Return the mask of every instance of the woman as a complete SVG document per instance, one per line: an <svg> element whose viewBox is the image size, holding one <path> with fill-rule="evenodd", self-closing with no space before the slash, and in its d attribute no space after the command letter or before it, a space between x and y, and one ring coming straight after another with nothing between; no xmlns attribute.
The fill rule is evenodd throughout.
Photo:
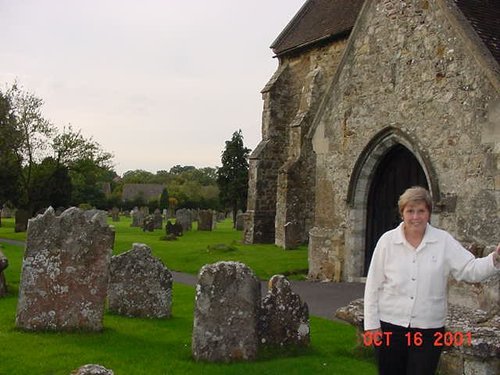
<svg viewBox="0 0 500 375"><path fill-rule="evenodd" d="M450 273L456 279L471 282L482 281L500 270L500 244L493 253L486 257L477 259L447 232L433 227L429 223L432 207L432 202L429 192L421 187L413 187L405 191L400 197L398 204L403 221L398 227L383 234L377 244L371 262L366 282L364 300L364 322L365 334L377 340L373 342L377 348L379 374L412 374L427 375L434 374L438 364L442 346L435 345L436 337L443 334L447 310L447 278Z"/></svg>

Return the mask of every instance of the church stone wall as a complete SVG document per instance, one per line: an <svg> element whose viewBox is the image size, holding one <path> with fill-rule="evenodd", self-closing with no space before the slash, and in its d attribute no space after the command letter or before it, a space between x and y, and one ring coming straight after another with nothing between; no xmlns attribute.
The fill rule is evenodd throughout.
<svg viewBox="0 0 500 375"><path fill-rule="evenodd" d="M281 57L278 69L262 92L264 101L262 135L262 140L250 157L249 189L244 239L246 243L273 242L285 248L292 248L307 241L309 230L312 226L314 211L314 191L313 187L315 162L309 131L316 110L326 90L326 86L332 79L346 43L345 38L298 55Z"/></svg>
<svg viewBox="0 0 500 375"><path fill-rule="evenodd" d="M355 164L370 141L383 130L389 128L397 129L404 137L433 167L427 178L438 186L442 197L433 197L443 203L432 217L433 224L450 232L464 244L475 244L489 251L500 241L499 227L500 179L499 98L498 65L488 65L491 61L480 56L482 52L458 26L469 27L447 10L448 1L420 1L379 0L370 2L355 27L338 78L327 95L324 111L316 124L313 141L314 149L317 154L315 227L310 233L343 233L345 246L341 251L343 280L352 280L362 275L362 266L359 254L364 254L363 241L363 218L365 206L348 205L348 189ZM328 264L328 251L339 253L338 249L325 250L325 242L333 244L332 238L322 240L319 248L309 247L310 257L321 257ZM331 278L332 275L323 275L319 266L309 271L312 278ZM319 258L314 264L322 264ZM362 196L368 192L357 192Z"/></svg>

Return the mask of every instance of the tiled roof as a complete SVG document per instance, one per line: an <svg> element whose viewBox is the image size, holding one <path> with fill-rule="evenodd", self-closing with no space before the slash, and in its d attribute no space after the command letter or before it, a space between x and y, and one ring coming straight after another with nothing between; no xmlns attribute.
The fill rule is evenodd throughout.
<svg viewBox="0 0 500 375"><path fill-rule="evenodd" d="M352 28L365 0L307 0L303 6L271 45L273 52L278 56L322 40L347 34ZM500 0L454 0L460 10L497 61L500 63Z"/></svg>
<svg viewBox="0 0 500 375"><path fill-rule="evenodd" d="M351 30L365 0L308 0L302 7L277 38L271 45L273 52L277 55L279 55L312 43L332 37L343 35Z"/></svg>
<svg viewBox="0 0 500 375"><path fill-rule="evenodd" d="M139 197L143 197L147 201L151 200L149 199L159 198L165 186L160 184L124 184L122 194L122 201L128 200L132 200Z"/></svg>
<svg viewBox="0 0 500 375"><path fill-rule="evenodd" d="M500 0L454 0L458 7L474 29L478 35L490 51L495 59L500 63Z"/></svg>

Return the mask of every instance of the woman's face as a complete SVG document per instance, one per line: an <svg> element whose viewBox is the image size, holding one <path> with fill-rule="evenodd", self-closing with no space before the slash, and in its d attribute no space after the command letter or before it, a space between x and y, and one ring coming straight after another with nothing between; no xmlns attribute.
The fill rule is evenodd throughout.
<svg viewBox="0 0 500 375"><path fill-rule="evenodd" d="M425 202L421 201L416 201L414 202L409 202L404 208L402 213L405 226L406 229L411 230L415 230L424 232L430 217L430 213Z"/></svg>

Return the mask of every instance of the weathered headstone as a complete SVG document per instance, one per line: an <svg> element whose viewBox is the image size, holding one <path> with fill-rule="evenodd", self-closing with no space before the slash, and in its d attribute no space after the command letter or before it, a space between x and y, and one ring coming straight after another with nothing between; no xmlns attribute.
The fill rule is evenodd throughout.
<svg viewBox="0 0 500 375"><path fill-rule="evenodd" d="M198 230L201 231L210 231L212 230L213 222L213 214L211 210L200 210L199 213Z"/></svg>
<svg viewBox="0 0 500 375"><path fill-rule="evenodd" d="M181 224L177 223L172 224L170 220L168 220L166 226L166 232L167 236L169 235L173 235L177 237L183 235L183 228Z"/></svg>
<svg viewBox="0 0 500 375"><path fill-rule="evenodd" d="M113 207L111 211L111 215L112 219L113 222L117 222L120 221L120 212L119 208L115 207Z"/></svg>
<svg viewBox="0 0 500 375"><path fill-rule="evenodd" d="M279 275L274 275L269 281L267 294L262 301L258 329L260 342L264 344L280 346L292 345L301 346L307 346L310 342L310 332L308 307L306 303L301 300L300 296L293 292L290 283L285 276Z"/></svg>
<svg viewBox="0 0 500 375"><path fill-rule="evenodd" d="M244 227L245 218L245 214L240 212L240 213L237 214L236 219L236 224L235 226L236 230L241 231L243 231Z"/></svg>
<svg viewBox="0 0 500 375"><path fill-rule="evenodd" d="M191 211L188 209L180 209L176 211L176 223L177 223L181 224L183 228L183 233L192 229L192 218Z"/></svg>
<svg viewBox="0 0 500 375"><path fill-rule="evenodd" d="M161 260L153 256L150 248L146 244L133 243L133 250L111 257L110 276L108 290L109 310L122 315L134 317L163 318L171 316L172 293L172 274L162 262Z"/></svg>
<svg viewBox="0 0 500 375"><path fill-rule="evenodd" d="M13 211L10 207L5 204L4 204L2 209L1 212L1 217L6 218L12 218L13 214L12 211Z"/></svg>
<svg viewBox="0 0 500 375"><path fill-rule="evenodd" d="M25 232L27 229L28 221L30 217L30 215L28 211L24 209L17 209L15 215L15 232Z"/></svg>
<svg viewBox="0 0 500 375"><path fill-rule="evenodd" d="M160 210L158 209L156 209L153 215L154 229L162 229L163 225L163 217Z"/></svg>
<svg viewBox="0 0 500 375"><path fill-rule="evenodd" d="M154 219L152 215L146 215L143 220L142 228L144 232L145 231L153 232L155 228L154 227Z"/></svg>
<svg viewBox="0 0 500 375"><path fill-rule="evenodd" d="M135 206L131 213L132 219L131 227L141 227L143 224L144 219L144 215L142 211L141 211L136 207Z"/></svg>
<svg viewBox="0 0 500 375"><path fill-rule="evenodd" d="M101 331L109 272L109 266L114 240L114 231L106 223L106 213L101 211L90 216L91 212L84 212L74 207L67 210L57 217L51 207L45 213L29 220L26 248L24 255L16 318L16 327L34 331L43 330L52 330L63 331L80 330Z"/></svg>
<svg viewBox="0 0 500 375"><path fill-rule="evenodd" d="M8 266L8 260L5 256L1 250L0 251L0 297L6 296L7 292L7 285L4 273L3 272Z"/></svg>
<svg viewBox="0 0 500 375"><path fill-rule="evenodd" d="M217 213L216 211L212 211L212 226L211 230L215 230L217 225Z"/></svg>
<svg viewBox="0 0 500 375"><path fill-rule="evenodd" d="M228 362L238 360L250 360L256 358L258 343L257 327L260 299L260 283L252 271L246 265L236 262L219 262L211 265L206 265L200 270L196 292L192 344L192 354L195 359L213 362Z"/></svg>
<svg viewBox="0 0 500 375"><path fill-rule="evenodd" d="M114 373L112 370L108 369L103 366L96 364L87 364L74 371L72 371L71 375L114 375Z"/></svg>

